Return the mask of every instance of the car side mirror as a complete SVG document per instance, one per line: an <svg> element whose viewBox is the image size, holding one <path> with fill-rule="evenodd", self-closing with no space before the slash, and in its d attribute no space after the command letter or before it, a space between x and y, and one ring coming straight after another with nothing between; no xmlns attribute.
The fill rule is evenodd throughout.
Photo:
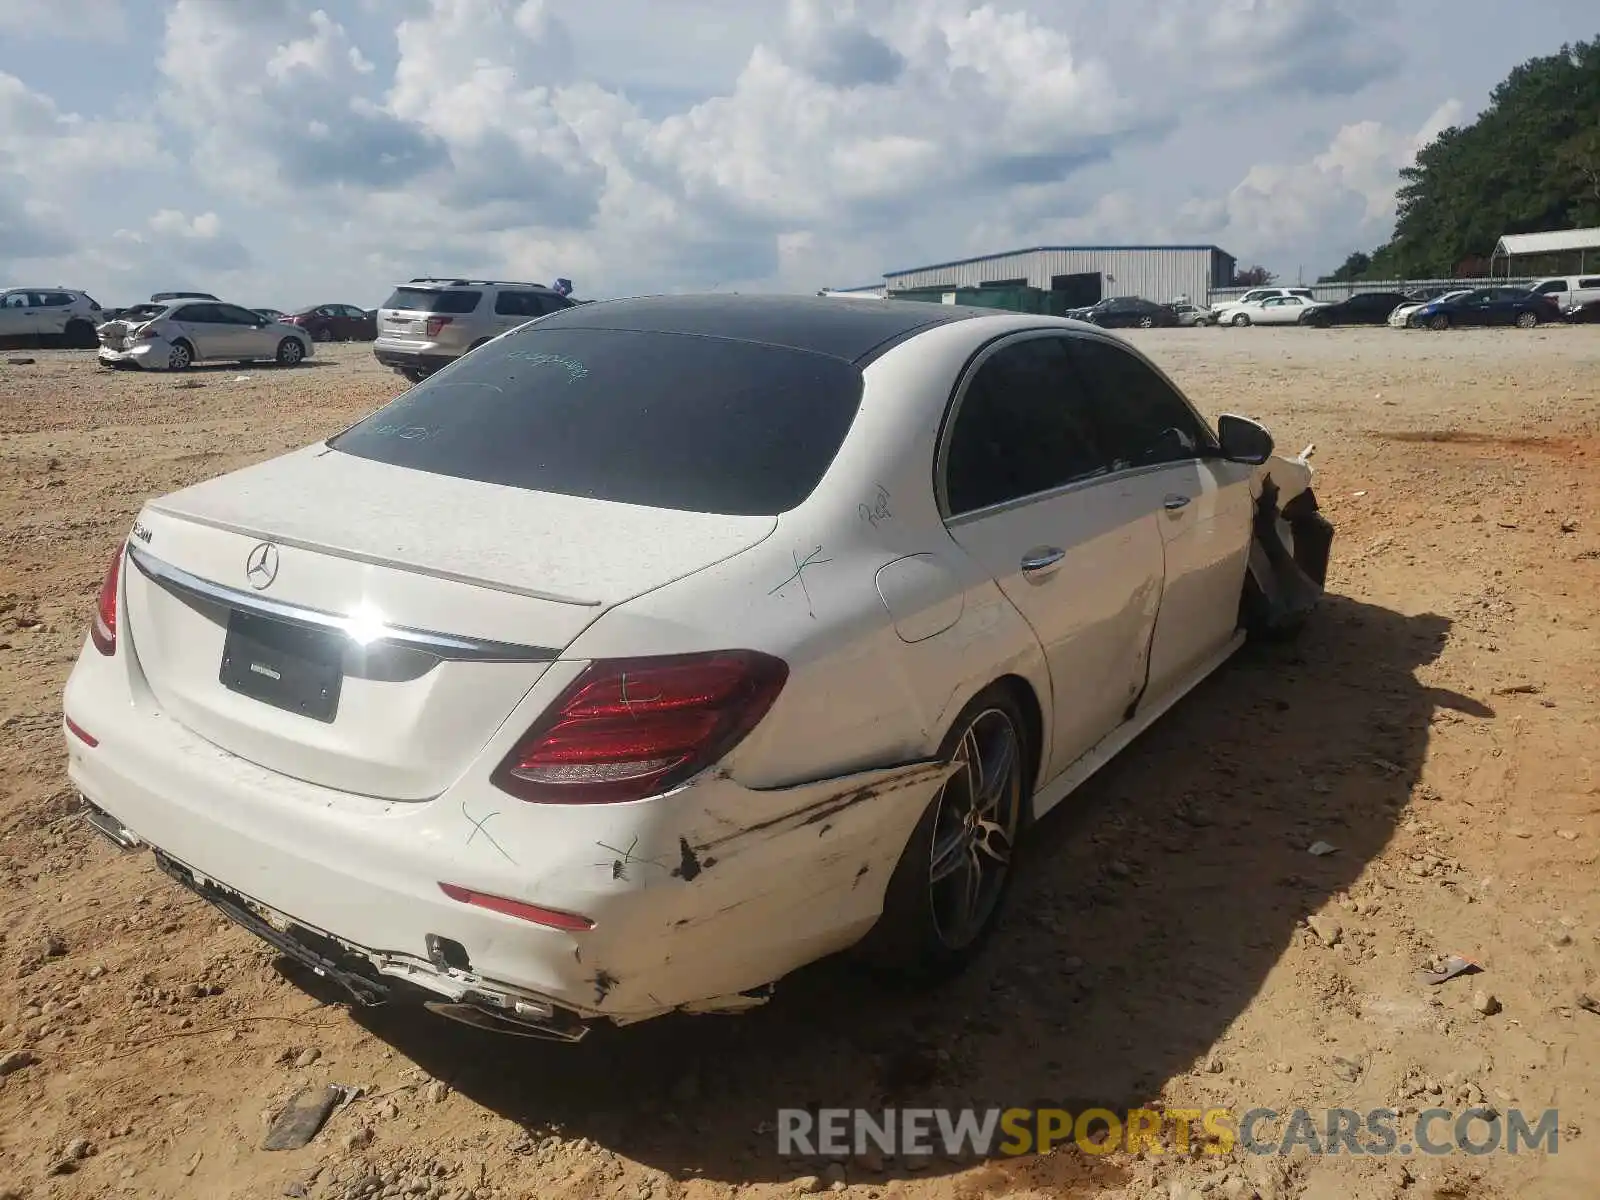
<svg viewBox="0 0 1600 1200"><path fill-rule="evenodd" d="M1275 447L1273 439L1266 427L1250 419L1230 414L1224 414L1219 417L1217 427L1222 457L1229 461L1253 465L1264 464L1271 456Z"/></svg>

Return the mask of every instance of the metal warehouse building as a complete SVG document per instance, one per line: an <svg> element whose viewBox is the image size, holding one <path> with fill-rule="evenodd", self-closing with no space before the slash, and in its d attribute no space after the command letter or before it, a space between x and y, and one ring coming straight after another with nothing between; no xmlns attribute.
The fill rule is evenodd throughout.
<svg viewBox="0 0 1600 1200"><path fill-rule="evenodd" d="M1230 286L1235 268L1235 258L1214 245L1143 245L1123 246L1038 247L887 272L884 277L888 291L952 289L963 287L1027 286L1066 294L1069 306L1089 305L1105 297L1134 296L1165 303L1181 296L1202 305L1212 289Z"/></svg>

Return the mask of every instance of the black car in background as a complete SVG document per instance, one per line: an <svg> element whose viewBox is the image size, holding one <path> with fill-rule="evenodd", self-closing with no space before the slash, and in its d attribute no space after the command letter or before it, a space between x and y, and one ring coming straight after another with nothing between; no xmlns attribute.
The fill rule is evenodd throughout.
<svg viewBox="0 0 1600 1200"><path fill-rule="evenodd" d="M1573 323L1600 323L1600 299L1580 305L1567 314L1567 320Z"/></svg>
<svg viewBox="0 0 1600 1200"><path fill-rule="evenodd" d="M1358 293L1345 300L1306 313L1300 323L1304 325L1321 328L1336 326L1383 325L1391 313L1400 305L1410 302L1404 294L1392 292Z"/></svg>
<svg viewBox="0 0 1600 1200"><path fill-rule="evenodd" d="M1443 330L1458 326L1515 326L1525 328L1563 321L1563 315L1556 303L1545 296L1535 294L1525 288L1500 287L1476 289L1454 299L1429 301L1408 317L1410 327Z"/></svg>
<svg viewBox="0 0 1600 1200"><path fill-rule="evenodd" d="M1179 324L1179 318L1175 308L1169 304L1160 304L1138 297L1114 297L1104 299L1090 307L1069 311L1068 316L1107 328L1138 328L1171 327Z"/></svg>

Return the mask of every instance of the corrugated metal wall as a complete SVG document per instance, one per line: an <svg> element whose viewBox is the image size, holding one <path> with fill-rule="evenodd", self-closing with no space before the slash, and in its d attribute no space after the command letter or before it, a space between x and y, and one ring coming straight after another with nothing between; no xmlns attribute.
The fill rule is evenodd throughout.
<svg viewBox="0 0 1600 1200"><path fill-rule="evenodd" d="M1113 248L1109 249L1047 249L966 261L946 266L920 269L884 276L890 290L936 286L969 287L988 282L1023 279L1031 286L1049 290L1053 276L1099 272L1104 296L1138 296L1164 303L1182 295L1197 303L1204 303L1214 287L1225 286L1232 276L1233 258L1218 250L1207 248Z"/></svg>

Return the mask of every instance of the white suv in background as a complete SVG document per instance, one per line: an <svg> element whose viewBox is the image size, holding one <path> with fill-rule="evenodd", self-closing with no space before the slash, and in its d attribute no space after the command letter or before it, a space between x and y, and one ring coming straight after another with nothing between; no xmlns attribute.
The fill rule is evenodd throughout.
<svg viewBox="0 0 1600 1200"><path fill-rule="evenodd" d="M1529 289L1533 294L1545 296L1557 305L1564 314L1568 314L1585 304L1600 300L1600 273L1582 276L1553 277L1536 281Z"/></svg>
<svg viewBox="0 0 1600 1200"><path fill-rule="evenodd" d="M399 286L378 310L374 355L380 364L393 368L414 383L493 338L537 318L572 306L577 302L549 287L539 284L457 278L419 277Z"/></svg>
<svg viewBox="0 0 1600 1200"><path fill-rule="evenodd" d="M59 339L67 348L88 349L98 345L95 331L101 320L101 305L85 292L62 288L18 288L0 291L0 341L15 338L38 345L44 339Z"/></svg>

